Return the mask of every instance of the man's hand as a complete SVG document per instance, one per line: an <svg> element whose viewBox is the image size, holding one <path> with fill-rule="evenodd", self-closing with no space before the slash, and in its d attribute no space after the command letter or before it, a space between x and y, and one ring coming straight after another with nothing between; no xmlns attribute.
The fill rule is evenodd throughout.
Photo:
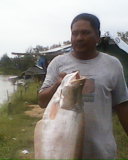
<svg viewBox="0 0 128 160"><path fill-rule="evenodd" d="M54 83L51 87L45 89L39 93L39 104L41 108L46 108L53 95L56 91L58 87L61 83L62 79L67 75L65 74L67 73L63 72L61 73L60 73L58 77L56 83L55 81L55 85Z"/></svg>
<svg viewBox="0 0 128 160"><path fill-rule="evenodd" d="M57 82L56 82L58 85L58 87L61 83L63 79L67 74L65 72L61 72L58 77L57 80Z"/></svg>

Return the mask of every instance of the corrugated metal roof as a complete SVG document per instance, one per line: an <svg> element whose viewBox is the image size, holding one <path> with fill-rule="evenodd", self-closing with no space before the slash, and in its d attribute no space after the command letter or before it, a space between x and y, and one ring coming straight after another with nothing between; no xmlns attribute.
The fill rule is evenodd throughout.
<svg viewBox="0 0 128 160"><path fill-rule="evenodd" d="M66 49L71 48L71 44L67 45L66 45L55 48L45 51L39 53L43 54L52 53Z"/></svg>
<svg viewBox="0 0 128 160"><path fill-rule="evenodd" d="M121 49L127 53L128 53L128 44L123 41L120 36L119 37L117 33L113 33L107 32L105 33L103 33L105 34L100 37L110 37L110 40L113 45L112 39L116 45Z"/></svg>
<svg viewBox="0 0 128 160"><path fill-rule="evenodd" d="M36 66L34 66L29 68L24 72L26 76L27 75L41 75L46 74L46 73L42 67L42 69Z"/></svg>

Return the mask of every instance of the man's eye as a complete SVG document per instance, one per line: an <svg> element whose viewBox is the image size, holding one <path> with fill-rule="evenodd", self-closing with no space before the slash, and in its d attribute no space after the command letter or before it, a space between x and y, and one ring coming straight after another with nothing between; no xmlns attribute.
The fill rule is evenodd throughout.
<svg viewBox="0 0 128 160"><path fill-rule="evenodd" d="M91 34L91 31L87 30L83 31L79 31L81 32L75 31L73 31L72 34L74 36L78 36L80 34L84 36L85 34L85 36Z"/></svg>
<svg viewBox="0 0 128 160"><path fill-rule="evenodd" d="M91 34L91 31L82 31L83 36L84 35L88 35Z"/></svg>
<svg viewBox="0 0 128 160"><path fill-rule="evenodd" d="M79 33L75 31L73 32L72 33L73 36L77 36Z"/></svg>

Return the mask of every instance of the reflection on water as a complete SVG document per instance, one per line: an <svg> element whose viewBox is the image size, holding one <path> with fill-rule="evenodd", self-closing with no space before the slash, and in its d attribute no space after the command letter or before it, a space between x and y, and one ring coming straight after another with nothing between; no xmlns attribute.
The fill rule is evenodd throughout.
<svg viewBox="0 0 128 160"><path fill-rule="evenodd" d="M15 91L16 87L17 86L12 85L12 84L8 79L9 76L6 76L0 75L0 104L7 100L8 100L8 96L6 95L10 94L9 95L13 93Z"/></svg>

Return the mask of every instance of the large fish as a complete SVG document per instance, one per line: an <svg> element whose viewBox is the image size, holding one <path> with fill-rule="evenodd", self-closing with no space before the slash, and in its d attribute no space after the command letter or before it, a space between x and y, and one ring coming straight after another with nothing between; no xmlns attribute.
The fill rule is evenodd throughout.
<svg viewBox="0 0 128 160"><path fill-rule="evenodd" d="M81 159L82 155L83 144L84 134L84 115L82 107L82 89L85 81L85 77L80 77L79 73L77 72L73 72L75 73L68 74L65 76L57 90L53 96L46 109L43 116L42 120L39 121L36 125L34 136L35 160L36 159Z"/></svg>

